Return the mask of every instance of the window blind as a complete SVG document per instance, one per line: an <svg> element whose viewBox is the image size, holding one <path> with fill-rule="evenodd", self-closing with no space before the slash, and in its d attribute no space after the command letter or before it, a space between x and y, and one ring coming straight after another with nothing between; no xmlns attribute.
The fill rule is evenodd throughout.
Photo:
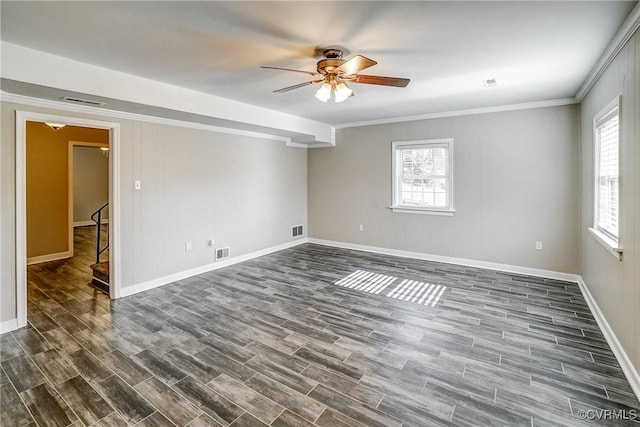
<svg viewBox="0 0 640 427"><path fill-rule="evenodd" d="M598 151L596 190L596 228L610 237L617 241L619 232L618 226L619 218L619 118L618 109L615 108L596 123L596 134Z"/></svg>

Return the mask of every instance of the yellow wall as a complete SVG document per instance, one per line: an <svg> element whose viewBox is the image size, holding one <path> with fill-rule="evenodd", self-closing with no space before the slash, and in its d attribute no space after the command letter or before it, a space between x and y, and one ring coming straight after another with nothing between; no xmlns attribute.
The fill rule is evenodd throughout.
<svg viewBox="0 0 640 427"><path fill-rule="evenodd" d="M109 135L107 130L68 126L56 131L43 123L35 122L27 122L27 140L26 159L27 163L26 178L27 238L27 258L31 258L70 251L68 240L69 230L68 146L69 141L95 142L108 144Z"/></svg>

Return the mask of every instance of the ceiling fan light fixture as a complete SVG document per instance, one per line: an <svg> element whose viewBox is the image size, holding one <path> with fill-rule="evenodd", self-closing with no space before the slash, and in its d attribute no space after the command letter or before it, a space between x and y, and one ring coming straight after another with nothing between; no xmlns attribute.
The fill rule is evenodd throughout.
<svg viewBox="0 0 640 427"><path fill-rule="evenodd" d="M341 82L335 87L334 91L335 101L336 103L345 101L347 99L352 96L353 96L353 91L348 87L346 83L342 82Z"/></svg>
<svg viewBox="0 0 640 427"><path fill-rule="evenodd" d="M332 90L332 86L327 82L325 82L316 93L315 97L321 101L326 102L330 99Z"/></svg>

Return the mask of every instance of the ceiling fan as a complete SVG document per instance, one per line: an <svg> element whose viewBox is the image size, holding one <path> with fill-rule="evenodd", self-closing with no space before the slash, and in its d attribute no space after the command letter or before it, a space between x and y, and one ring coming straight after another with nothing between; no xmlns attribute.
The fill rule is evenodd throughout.
<svg viewBox="0 0 640 427"><path fill-rule="evenodd" d="M347 86L347 82L398 87L406 87L411 80L403 78L357 74L357 73L378 63L361 55L357 55L348 60L342 59L342 50L331 48L323 51L324 58L317 62L317 71L315 72L268 66L263 66L260 68L297 72L320 78L273 91L277 93L286 92L317 83L323 83L314 96L325 103L333 96L335 102L341 102L354 95L352 90Z"/></svg>

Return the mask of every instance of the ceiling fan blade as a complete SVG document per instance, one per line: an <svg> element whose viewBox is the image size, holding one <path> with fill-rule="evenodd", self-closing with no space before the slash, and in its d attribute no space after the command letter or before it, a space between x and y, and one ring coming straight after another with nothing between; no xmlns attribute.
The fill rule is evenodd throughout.
<svg viewBox="0 0 640 427"><path fill-rule="evenodd" d="M311 72L302 70L298 70L285 68L266 66L262 66L259 68L268 69L281 70L302 73L313 76L317 76L320 75L316 72Z"/></svg>
<svg viewBox="0 0 640 427"><path fill-rule="evenodd" d="M347 75L351 75L356 73L362 70L377 64L377 62L365 57L361 55L356 55L335 69L336 72L341 72Z"/></svg>
<svg viewBox="0 0 640 427"><path fill-rule="evenodd" d="M303 87L313 84L318 83L323 81L323 79L319 80L309 81L306 82L291 86L280 89L273 91L275 93L280 93L289 91Z"/></svg>
<svg viewBox="0 0 640 427"><path fill-rule="evenodd" d="M406 87L409 83L411 79L402 78L381 76L365 75L357 74L354 79L350 81L357 83L379 85L399 87Z"/></svg>

